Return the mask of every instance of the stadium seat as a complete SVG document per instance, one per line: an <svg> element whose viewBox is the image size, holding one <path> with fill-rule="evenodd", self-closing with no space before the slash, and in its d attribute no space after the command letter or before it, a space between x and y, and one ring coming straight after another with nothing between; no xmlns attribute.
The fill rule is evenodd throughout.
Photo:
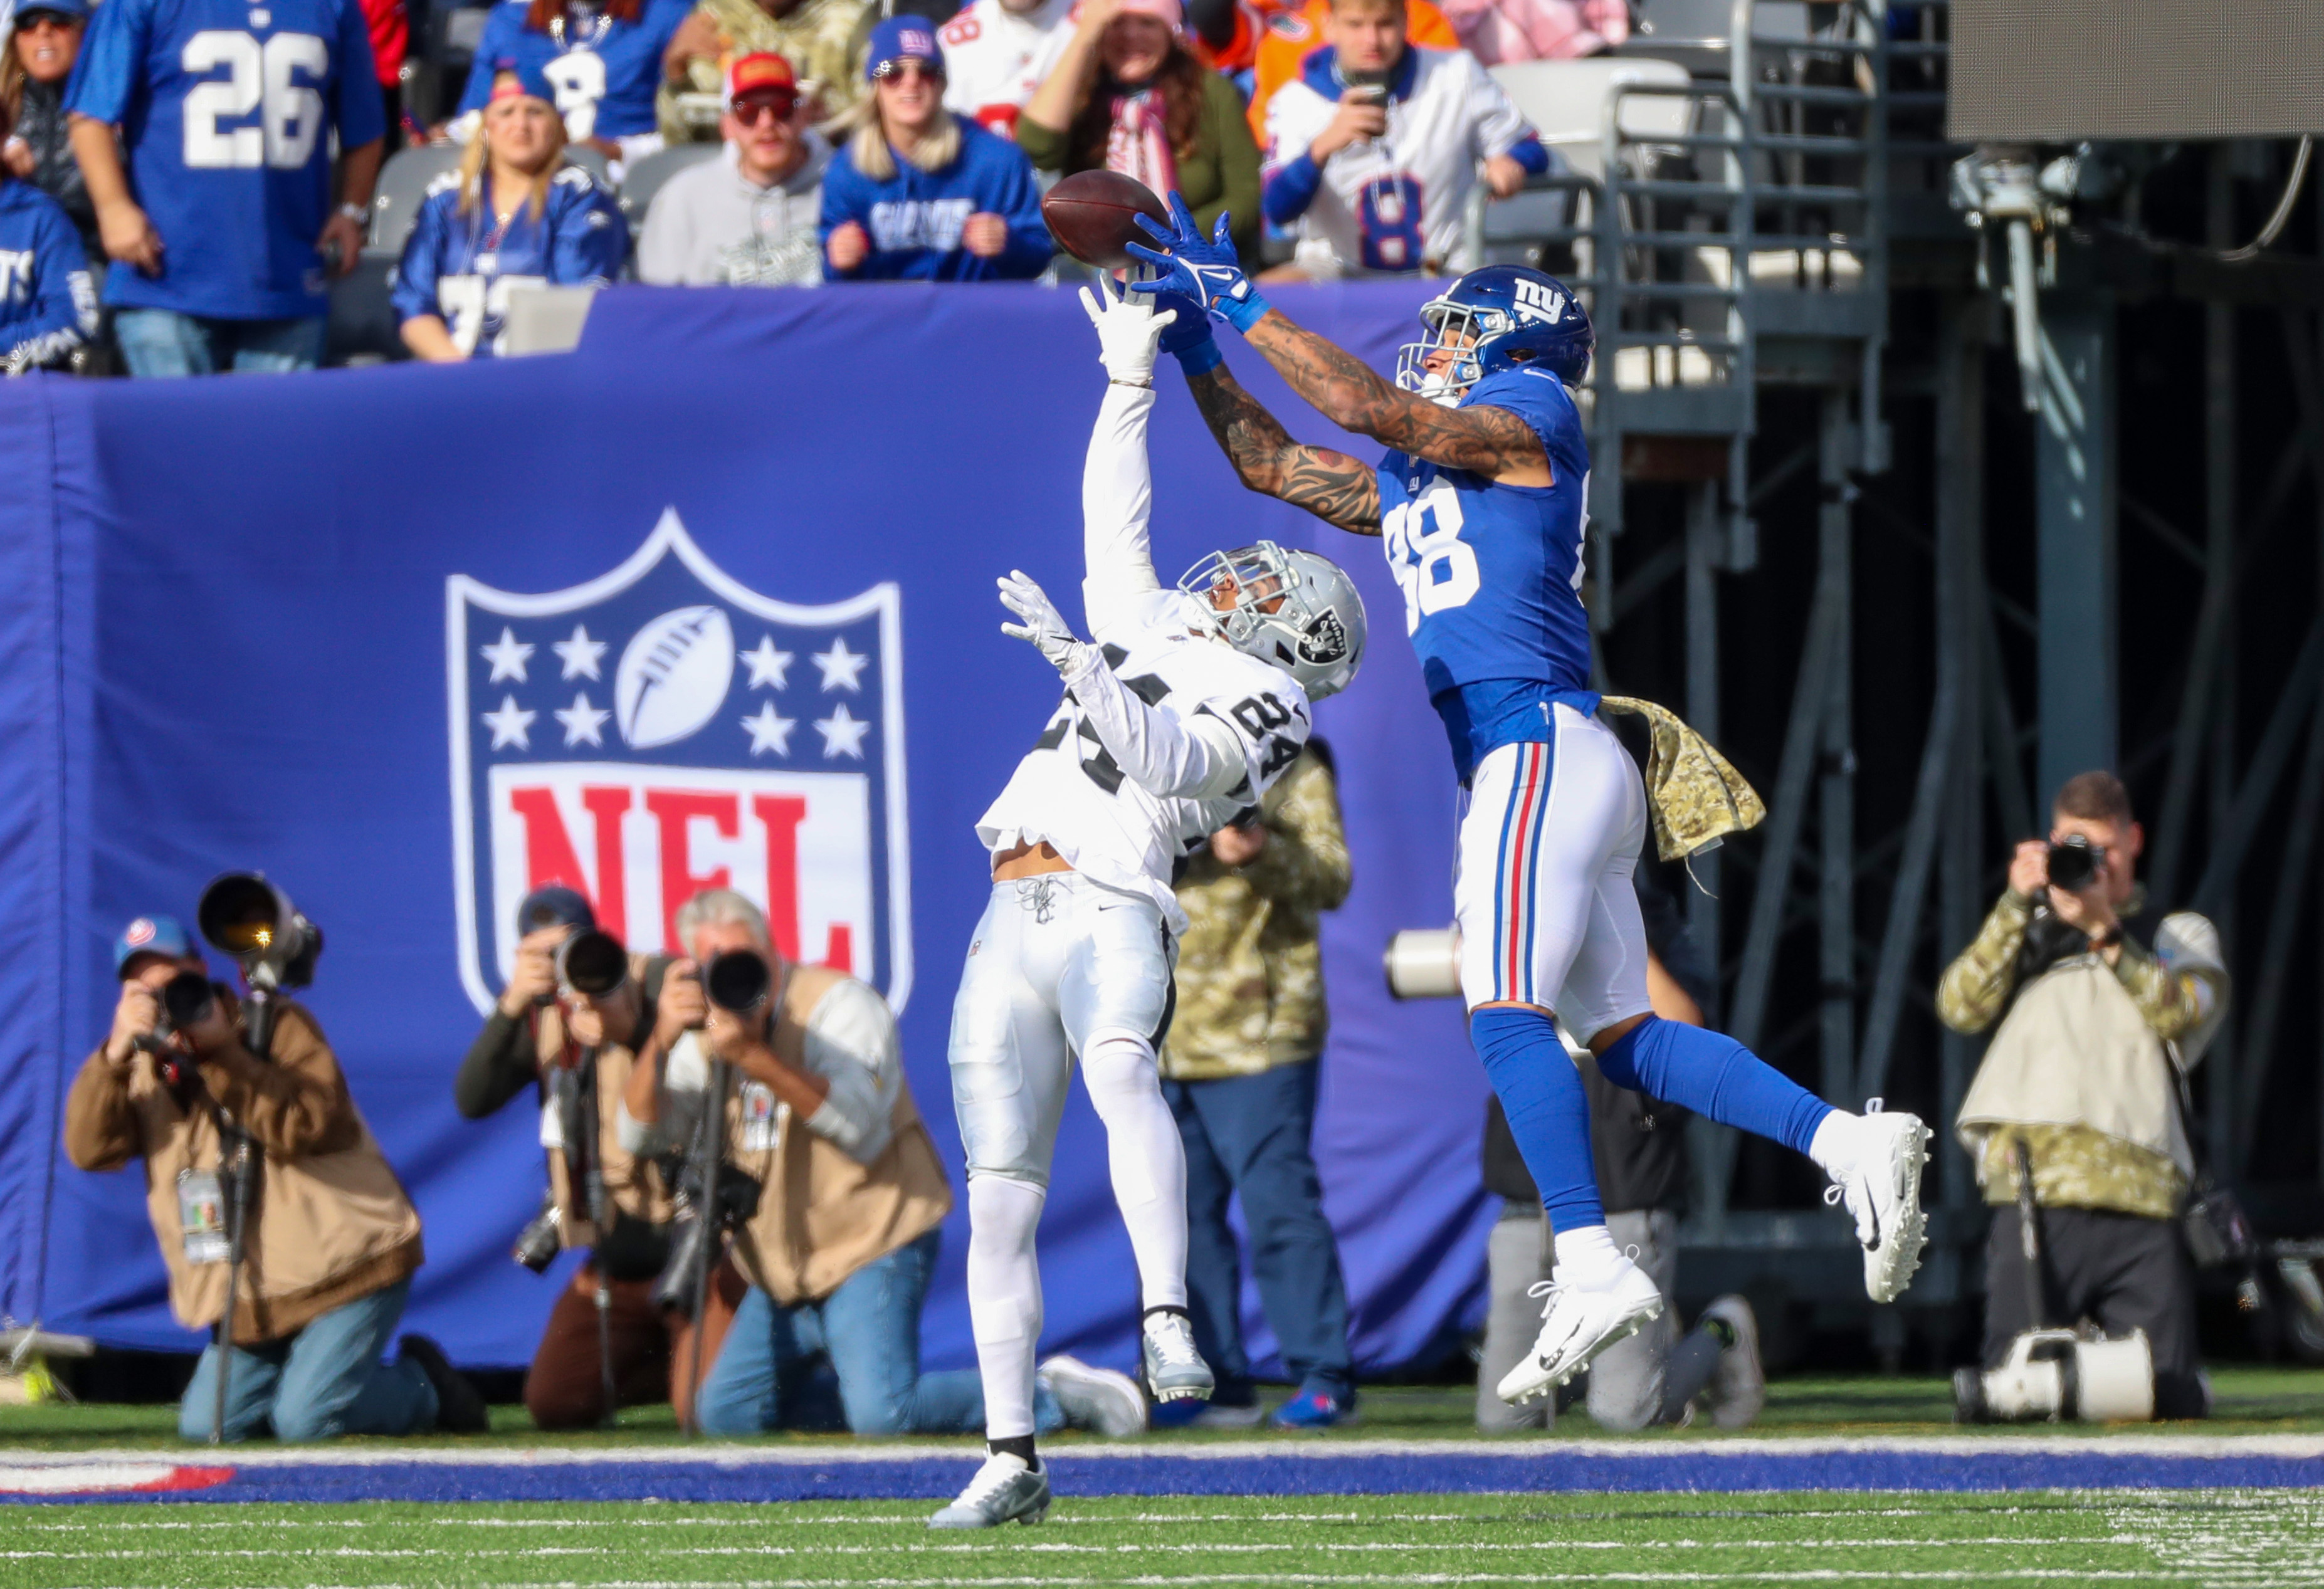
<svg viewBox="0 0 2324 1589"><path fill-rule="evenodd" d="M1527 61L1493 67L1489 73L1547 144L1556 149L1576 172L1596 179L1603 176L1608 107L1619 88L1639 84L1684 90L1692 81L1684 68L1666 60L1599 56L1582 60ZM1634 137L1684 132L1693 105L1682 95L1631 96L1622 103L1622 131Z"/></svg>
<svg viewBox="0 0 2324 1589"><path fill-rule="evenodd" d="M389 158L380 174L374 200L371 233L366 253L379 251L398 258L414 225L427 189L438 176L457 167L463 151L458 145L447 142L401 150Z"/></svg>
<svg viewBox="0 0 2324 1589"><path fill-rule="evenodd" d="M645 156L629 164L616 199L634 235L643 225L652 199L669 177L688 167L720 155L724 146L718 142L696 142L672 146Z"/></svg>

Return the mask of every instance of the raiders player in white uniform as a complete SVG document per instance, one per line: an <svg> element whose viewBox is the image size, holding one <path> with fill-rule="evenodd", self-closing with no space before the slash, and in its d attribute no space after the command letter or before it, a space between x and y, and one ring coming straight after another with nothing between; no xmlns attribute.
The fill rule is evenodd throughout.
<svg viewBox="0 0 2324 1589"><path fill-rule="evenodd" d="M1100 280L1101 300L1084 289L1110 380L1085 460L1085 608L1093 643L1079 641L1038 584L1019 572L1000 582L1002 602L1019 619L1002 632L1033 642L1063 676L1066 695L977 829L992 859L993 891L969 950L952 1018L950 1065L967 1167L971 1235L966 1280L987 1411L988 1459L961 1496L931 1520L936 1527L974 1528L1040 1520L1049 1502L1048 1477L1035 1456L1033 1392L1043 1307L1033 1240L1074 1060L1107 1132L1111 1178L1140 1272L1144 1373L1157 1400L1208 1397L1213 1378L1194 1347L1185 1309L1185 1159L1180 1133L1160 1092L1154 1052L1170 1015L1176 939L1187 924L1170 887L1174 865L1218 829L1250 818L1262 793L1295 758L1311 730L1309 703L1345 686L1360 662L1366 631L1360 601L1344 571L1319 555L1261 545L1204 559L1176 589L1160 586L1148 545L1151 492L1146 446L1157 339L1173 314L1118 298Z"/></svg>
<svg viewBox="0 0 2324 1589"><path fill-rule="evenodd" d="M938 31L945 68L945 108L973 118L1004 137L1013 137L1015 118L1052 67L1073 32L1074 0L973 0Z"/></svg>

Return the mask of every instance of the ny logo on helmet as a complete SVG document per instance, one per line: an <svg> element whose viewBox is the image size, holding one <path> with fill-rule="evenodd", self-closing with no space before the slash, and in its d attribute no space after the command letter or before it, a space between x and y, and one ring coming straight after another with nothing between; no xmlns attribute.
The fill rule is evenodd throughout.
<svg viewBox="0 0 2324 1589"><path fill-rule="evenodd" d="M1566 305L1567 299L1550 284L1519 279L1513 283L1516 308L1530 317L1543 318L1553 324L1562 319Z"/></svg>

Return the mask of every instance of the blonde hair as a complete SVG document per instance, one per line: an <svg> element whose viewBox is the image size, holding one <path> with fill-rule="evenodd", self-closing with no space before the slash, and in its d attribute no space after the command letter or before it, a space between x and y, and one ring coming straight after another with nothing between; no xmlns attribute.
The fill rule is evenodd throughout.
<svg viewBox="0 0 2324 1589"><path fill-rule="evenodd" d="M490 158L489 141L486 129L490 101L479 115L476 130L464 152L460 164L460 184L456 213L464 218L473 214L480 202L484 178ZM555 125L554 140L540 170L532 177L528 201L532 220L538 222L544 214L550 184L561 163L567 140L564 121L552 108L552 120Z"/></svg>
<svg viewBox="0 0 2324 1589"><path fill-rule="evenodd" d="M835 145L844 145L853 166L868 179L884 183L897 175L895 154L881 121L875 89L818 129ZM901 152L905 160L923 172L934 173L948 166L959 156L962 136L957 116L939 108L936 127Z"/></svg>

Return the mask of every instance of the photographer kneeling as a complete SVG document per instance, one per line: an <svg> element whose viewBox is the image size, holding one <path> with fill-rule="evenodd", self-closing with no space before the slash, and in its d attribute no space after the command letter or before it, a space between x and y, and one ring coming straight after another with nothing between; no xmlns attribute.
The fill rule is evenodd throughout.
<svg viewBox="0 0 2324 1589"><path fill-rule="evenodd" d="M78 1168L98 1172L143 1159L151 1220L169 1273L172 1311L191 1329L216 1326L228 1296L234 1200L227 1131L246 1135L256 1151L242 1264L233 1285L232 1353L223 1438L238 1442L270 1422L278 1439L299 1442L339 1435L483 1431L487 1423L484 1401L425 1336L404 1336L397 1363L382 1364L423 1255L420 1221L353 1102L336 1059L309 1012L279 997L267 1059L245 1045L245 1008L228 987L213 982L183 928L165 916L134 921L115 947L122 989L109 1038L83 1065L65 1105L65 1151ZM188 1440L213 1437L222 1340L214 1333L182 1401L179 1432Z"/></svg>
<svg viewBox="0 0 2324 1589"><path fill-rule="evenodd" d="M982 1433L985 1420L982 1382L975 1372L920 1373L918 1321L952 1196L903 1072L895 1019L876 990L837 970L791 964L772 952L764 915L740 894L715 888L696 895L677 913L678 938L692 957L671 963L660 991L655 1030L628 1082L621 1120L623 1144L637 1153L685 1153L696 1144L714 1073L732 1077L713 1123L720 1182L738 1171L751 1182L738 1199L731 1259L749 1285L689 1401L701 1432L733 1436L831 1420L813 1391L823 1361L835 1377L846 1427L860 1435ZM1058 1396L1084 1408L1103 1398L1120 1433L1145 1427L1143 1395L1129 1379L1059 1360L1048 1365L1036 1410L1045 1430L1065 1421ZM730 965L763 978L755 998L733 997ZM692 1364L680 1364L678 1400L684 1409ZM704 1333L703 1355L711 1358L715 1321Z"/></svg>
<svg viewBox="0 0 2324 1589"><path fill-rule="evenodd" d="M669 1254L669 1203L650 1164L621 1145L615 1115L639 1046L654 1027L654 1002L667 959L613 954L618 945L599 932L588 902L573 888L551 885L532 891L518 905L520 941L510 981L466 1057L455 1082L455 1103L466 1119L486 1118L523 1092L537 1096L549 1170L549 1198L518 1245L517 1261L544 1270L563 1247L586 1247L589 1256L553 1305L525 1382L525 1404L538 1428L555 1430L593 1428L611 1414L607 1394L620 1407L659 1402L669 1395L670 1329L651 1292ZM613 957L613 964L582 972L564 963L566 955L594 947Z"/></svg>
<svg viewBox="0 0 2324 1589"><path fill-rule="evenodd" d="M2149 948L2122 925L2144 904L2133 872L2144 839L2120 780L2106 771L2079 774L2058 792L2051 840L2019 843L2004 893L1975 941L1943 974L1936 1007L1947 1026L1969 1034L1999 1024L1956 1125L1995 1213L1988 1246L1985 1368L2000 1368L2022 1331L2091 1318L2112 1338L2143 1329L2153 1355L2155 1417L2205 1417L2211 1399L2197 1351L2192 1269L2177 1219L2197 1164L2180 1103L2181 1072L2196 1063L2224 1011L2229 990L2213 924L2190 912L2163 917ZM2019 1153L2030 1154L2043 1296L2031 1296L2017 1190Z"/></svg>

